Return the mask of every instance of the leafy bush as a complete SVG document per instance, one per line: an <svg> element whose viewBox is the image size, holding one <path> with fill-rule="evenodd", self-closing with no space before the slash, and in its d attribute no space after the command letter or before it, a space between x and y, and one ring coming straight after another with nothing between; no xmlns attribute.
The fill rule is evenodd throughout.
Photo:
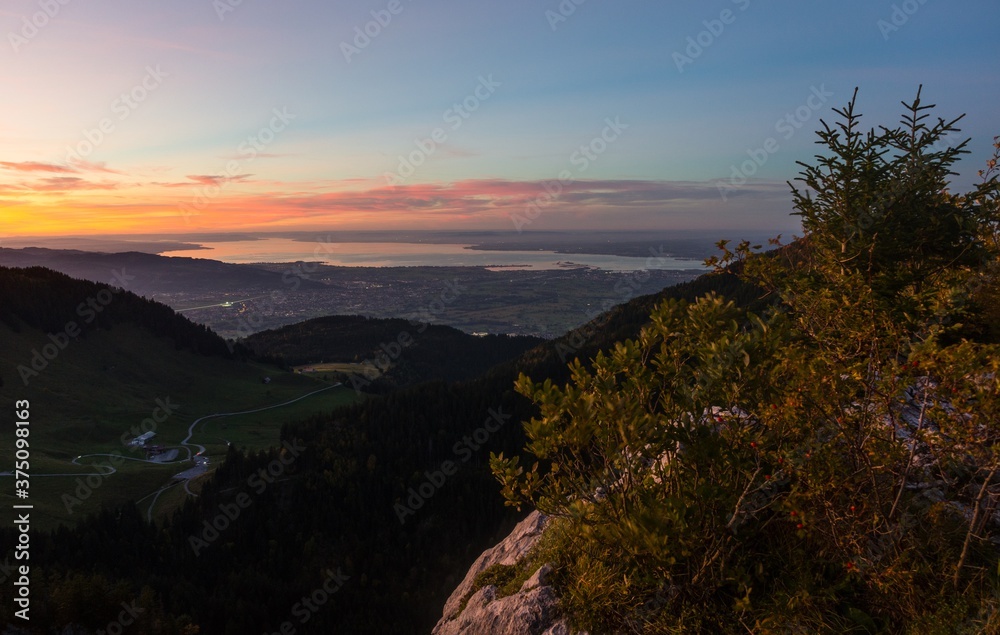
<svg viewBox="0 0 1000 635"><path fill-rule="evenodd" d="M794 244L764 255L744 242L713 261L721 268L738 263L743 277L781 299L772 309L756 316L717 296L660 304L640 336L597 356L589 367L575 361L566 387L520 377L516 390L535 401L541 414L525 426L534 463L529 470L517 457L492 456L492 467L510 505L530 504L557 518L565 539L556 559L558 582L566 608L580 626L595 632L916 633L933 627L968 633L1000 624L997 526L991 520L1000 499L1000 347L993 343L980 299L996 292L998 207L996 155L973 192L952 195L947 178L966 145L944 146L958 119L930 124L919 93L898 128L862 133L854 99L818 134L828 153L805 167L794 199L807 234Z"/></svg>

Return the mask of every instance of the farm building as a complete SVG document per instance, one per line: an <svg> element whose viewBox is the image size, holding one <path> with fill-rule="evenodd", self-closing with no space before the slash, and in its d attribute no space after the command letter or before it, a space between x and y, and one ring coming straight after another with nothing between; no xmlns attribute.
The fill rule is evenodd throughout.
<svg viewBox="0 0 1000 635"><path fill-rule="evenodd" d="M150 431L143 434L133 439L129 444L135 447L144 447L147 442L151 440L155 436L155 432Z"/></svg>

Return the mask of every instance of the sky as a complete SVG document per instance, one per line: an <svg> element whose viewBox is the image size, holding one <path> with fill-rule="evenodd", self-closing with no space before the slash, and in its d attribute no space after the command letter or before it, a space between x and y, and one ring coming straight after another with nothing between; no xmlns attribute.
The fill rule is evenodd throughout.
<svg viewBox="0 0 1000 635"><path fill-rule="evenodd" d="M942 118L966 114L961 138L973 138L954 184L970 188L1000 132L1000 80L996 65L1000 4L993 0L773 0L654 1L650 0L353 0L347 3L292 0L5 0L0 7L0 236L315 230L733 230L794 231L788 182L818 150L814 131L858 90L865 126L894 125L919 86Z"/></svg>

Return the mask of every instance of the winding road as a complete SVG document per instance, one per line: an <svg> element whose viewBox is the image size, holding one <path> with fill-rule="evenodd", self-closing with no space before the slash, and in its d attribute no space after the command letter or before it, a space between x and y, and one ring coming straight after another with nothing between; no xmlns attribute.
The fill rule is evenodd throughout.
<svg viewBox="0 0 1000 635"><path fill-rule="evenodd" d="M191 446L199 448L199 452L195 454L196 465L190 469L178 474L174 478L181 477L181 481L168 485L140 500L154 496L147 511L147 518L151 523L153 510L160 495L166 490L181 482L185 484L185 491L190 495L194 495L188 487L189 481L207 472L207 460L199 462L196 457L206 451L206 447L190 441L198 424L209 419L250 414L269 410L286 406L297 402L319 393L342 386L339 382L288 401L274 405L244 411L225 413L217 413L204 416L192 422L188 429L188 435L179 443L188 450L188 458L180 462L185 462L192 459Z"/></svg>
<svg viewBox="0 0 1000 635"><path fill-rule="evenodd" d="M198 418L190 424L187 435L178 445L189 452L186 458L167 462L125 456L121 453L98 453L78 456L70 462L75 465L84 465L77 462L81 459L92 457L106 457L162 465L171 465L195 460L196 465L174 476L172 480L181 478L136 501L137 503L153 496L147 515L148 520L152 522L152 513L159 496L165 491L183 482L185 486L185 491L190 495L195 495L188 488L189 481L207 472L207 459L199 460L206 449L203 445L191 442L198 424L213 418L236 416L261 412L287 406L317 394L342 386L343 384L339 382L279 404L244 411L212 414ZM32 477L75 477L86 476L94 472L76 473L31 474ZM104 470L100 475L106 477L116 473L117 469L109 464L88 464L86 465ZM3 472L0 476L14 476L8 472ZM193 454L192 447L198 448L198 452Z"/></svg>
<svg viewBox="0 0 1000 635"><path fill-rule="evenodd" d="M189 442L193 435L195 427L203 421L214 418L230 416L235 416L260 412L286 406L295 403L311 396L343 385L339 382L326 387L312 392L292 400L279 404L240 412L222 413L218 413L204 416L194 421L189 427L188 432L188 436L179 443L184 446L194 446L200 448L199 453L204 452L206 448L199 444ZM189 459L191 458L189 449Z"/></svg>

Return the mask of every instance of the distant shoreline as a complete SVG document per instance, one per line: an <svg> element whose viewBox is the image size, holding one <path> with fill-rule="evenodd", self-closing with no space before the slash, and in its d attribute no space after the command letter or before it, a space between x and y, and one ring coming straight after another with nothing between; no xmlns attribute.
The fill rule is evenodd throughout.
<svg viewBox="0 0 1000 635"><path fill-rule="evenodd" d="M670 244L664 251L674 258L701 260L718 252L714 246L720 239L764 241L782 231L719 230L652 231L563 231L543 230L519 233L510 231L367 231L263 232L226 233L194 232L187 234L150 234L90 236L29 236L0 238L0 248L30 248L72 250L105 253L137 252L151 254L181 251L213 251L206 243L248 242L279 238L305 243L322 241L337 243L387 243L437 245L465 245L467 249L477 251L542 251L563 254L632 257L648 257L650 248Z"/></svg>

